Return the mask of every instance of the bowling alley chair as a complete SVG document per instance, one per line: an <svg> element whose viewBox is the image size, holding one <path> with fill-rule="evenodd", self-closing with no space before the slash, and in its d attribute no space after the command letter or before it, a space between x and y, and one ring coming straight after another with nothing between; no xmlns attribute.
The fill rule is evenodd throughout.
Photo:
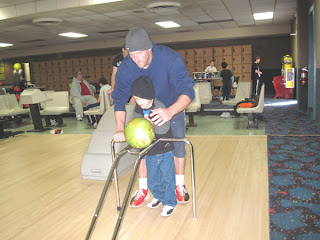
<svg viewBox="0 0 320 240"><path fill-rule="evenodd" d="M264 104L265 86L265 84L263 84L261 88L258 105L256 107L250 108L241 108L241 107L236 109L237 113L242 114L247 114L248 118L248 128L251 129L257 128L257 126L255 120L255 116L254 114L263 112Z"/></svg>
<svg viewBox="0 0 320 240"><path fill-rule="evenodd" d="M195 97L194 99L186 109L186 114L188 115L189 119L189 124L187 124L187 127L193 127L197 126L194 122L194 113L199 111L201 107L200 98L200 89L199 85L195 85L194 88L195 93Z"/></svg>
<svg viewBox="0 0 320 240"><path fill-rule="evenodd" d="M40 116L44 116L46 124L47 127L51 126L50 119L55 119L57 122L59 127L61 127L65 126L63 123L62 114L67 113L69 113L69 95L68 91L48 91L44 93L49 100L50 98L50 101L40 105L45 108L44 109L40 111Z"/></svg>
<svg viewBox="0 0 320 240"><path fill-rule="evenodd" d="M200 100L201 105L200 110L200 115L204 115L204 105L210 103L212 99L212 95L211 86L210 82L198 82L195 84L199 86Z"/></svg>
<svg viewBox="0 0 320 240"><path fill-rule="evenodd" d="M226 105L230 105L234 106L235 105L241 101L245 100L245 98L250 98L251 84L251 82L238 82L237 89L237 91L234 99L226 100L222 101L222 104Z"/></svg>
<svg viewBox="0 0 320 240"><path fill-rule="evenodd" d="M104 91L101 98L100 106L98 108L92 109L91 109L84 111L84 115L95 115L97 119L97 122L98 124L102 116L111 106L108 94L107 95L107 91Z"/></svg>

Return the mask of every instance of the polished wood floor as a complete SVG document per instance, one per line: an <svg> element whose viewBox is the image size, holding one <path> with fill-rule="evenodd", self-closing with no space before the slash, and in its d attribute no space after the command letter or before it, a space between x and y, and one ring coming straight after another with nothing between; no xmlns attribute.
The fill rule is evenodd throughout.
<svg viewBox="0 0 320 240"><path fill-rule="evenodd" d="M178 204L176 210L172 216L166 218L160 216L161 208L155 209L148 209L145 204L139 208L127 208L118 239L157 239L240 240L269 240L268 187L267 152L267 141L266 136L193 136L188 138L194 146L195 155L197 218L193 220L192 203ZM0 141L0 239L8 240L12 239L17 240L75 240L84 239L104 185L103 181L82 180L80 174L80 168L82 156L86 151L91 135L22 135ZM111 238L118 214L116 208L115 191L113 183L107 195L106 200L92 238L102 240ZM130 176L130 172L120 178L120 194L123 199ZM187 158L186 175L186 186L191 194L191 182L189 158Z"/></svg>

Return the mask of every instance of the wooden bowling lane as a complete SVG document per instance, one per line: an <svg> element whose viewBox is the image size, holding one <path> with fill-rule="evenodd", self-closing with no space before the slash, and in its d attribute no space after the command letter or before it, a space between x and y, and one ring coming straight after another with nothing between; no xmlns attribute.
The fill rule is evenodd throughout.
<svg viewBox="0 0 320 240"><path fill-rule="evenodd" d="M265 240L269 239L268 188L267 149L267 141L266 136L193 136L187 138L193 143L195 154L196 188L197 204L197 218L193 219L191 200L188 204L178 204L173 215L169 217L160 217L161 208L155 209L148 209L145 203L141 208L127 208L118 239L182 239ZM84 239L86 235L104 185L103 181L82 180L80 174L81 159L87 148L91 135L22 135L0 141L0 150L1 154L0 163L0 239L28 239L32 240L55 239ZM111 239L118 214L116 208L115 191L112 183L99 218L91 239ZM120 195L123 199L130 176L130 172L119 179ZM186 167L186 184L191 196L191 180L189 156Z"/></svg>

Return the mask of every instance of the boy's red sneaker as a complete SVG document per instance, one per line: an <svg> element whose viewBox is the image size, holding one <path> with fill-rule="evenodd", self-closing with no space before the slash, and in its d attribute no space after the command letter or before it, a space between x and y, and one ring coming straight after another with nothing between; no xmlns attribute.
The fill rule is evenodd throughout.
<svg viewBox="0 0 320 240"><path fill-rule="evenodd" d="M148 199L149 197L148 193L148 189L140 189L136 191L133 195L133 197L130 202L130 206L133 207L138 207L142 206L144 199Z"/></svg>
<svg viewBox="0 0 320 240"><path fill-rule="evenodd" d="M185 187L185 185L176 185L175 191L176 190L177 201L180 203L187 203L189 200L189 195Z"/></svg>

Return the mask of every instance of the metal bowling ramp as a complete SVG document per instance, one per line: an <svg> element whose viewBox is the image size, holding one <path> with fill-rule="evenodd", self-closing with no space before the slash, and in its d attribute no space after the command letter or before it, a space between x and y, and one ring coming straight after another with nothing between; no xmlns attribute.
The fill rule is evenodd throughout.
<svg viewBox="0 0 320 240"><path fill-rule="evenodd" d="M137 172L139 167L140 161L147 152L160 141L185 142L190 146L191 173L192 181L192 196L193 214L193 218L196 218L196 207L195 184L194 161L193 145L185 138L181 139L173 138L160 138L144 149L140 152L132 151L132 147L128 146L124 148L118 153L115 156L115 149L114 147L116 142L111 141L112 165L109 172L107 179L95 212L93 217L87 234L85 239L89 240L92 235L95 226L102 208L107 191L110 184L112 180L112 176L114 176L116 192L117 202L117 209L120 211L117 222L115 226L113 234L112 239L116 239L119 232L120 228L124 215L125 210L127 206L135 178ZM127 153L137 155L137 157L124 199L122 207L120 205L120 198L119 193L117 172L116 169L121 157Z"/></svg>

